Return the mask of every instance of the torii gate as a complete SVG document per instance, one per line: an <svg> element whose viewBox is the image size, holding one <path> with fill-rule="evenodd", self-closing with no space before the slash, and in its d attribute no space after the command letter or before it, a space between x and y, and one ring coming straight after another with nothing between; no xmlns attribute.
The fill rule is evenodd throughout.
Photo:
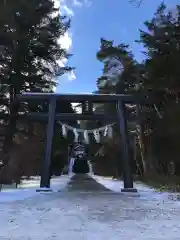
<svg viewBox="0 0 180 240"><path fill-rule="evenodd" d="M106 119L113 121L119 121L121 140L122 156L123 170L124 188L120 191L125 192L138 192L133 186L133 180L130 163L130 159L128 148L128 139L127 120L125 108L125 104L149 103L149 100L146 98L138 96L117 94L64 94L42 93L29 93L31 92L17 95L17 98L19 102L31 100L42 101L47 101L49 104L49 108L48 113L44 113L32 112L26 114L25 118L29 120L43 121L47 121L46 145L45 152L45 156L43 160L42 167L40 186L40 190L45 191L50 191L50 168L51 160L52 142L54 131L54 125L56 121L61 120L101 120ZM83 103L84 108L89 109L88 113L81 112L81 114L77 113L56 113L56 104L57 100L67 101L73 103ZM117 107L117 115L112 116L103 114L97 114L93 113L93 103L106 103L108 102L114 102Z"/></svg>

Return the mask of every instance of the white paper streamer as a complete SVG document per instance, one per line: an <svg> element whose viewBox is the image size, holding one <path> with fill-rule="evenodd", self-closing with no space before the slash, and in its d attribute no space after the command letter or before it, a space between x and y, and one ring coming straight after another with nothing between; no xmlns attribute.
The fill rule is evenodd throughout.
<svg viewBox="0 0 180 240"><path fill-rule="evenodd" d="M109 138L113 138L113 130L111 125L109 125L108 128L107 134Z"/></svg>
<svg viewBox="0 0 180 240"><path fill-rule="evenodd" d="M104 130L104 136L107 136L108 134L108 126L106 126Z"/></svg>
<svg viewBox="0 0 180 240"><path fill-rule="evenodd" d="M67 124L61 123L63 122L58 121L57 123L61 125L64 125L65 126L67 130L72 131L73 131L74 127L70 126ZM105 131L103 130L107 127L105 126L95 129L87 130L89 135L89 133L92 133L94 132L94 130L100 131L98 132L103 131ZM84 129L76 128L77 132L80 133L85 133L83 132L87 129ZM107 125L110 126L111 125L112 126L116 123L111 123L113 124Z"/></svg>
<svg viewBox="0 0 180 240"><path fill-rule="evenodd" d="M94 137L97 143L100 143L100 135L99 131L95 130L94 129L93 135L94 133Z"/></svg>
<svg viewBox="0 0 180 240"><path fill-rule="evenodd" d="M75 138L74 137L74 142L78 142L79 135L77 131L77 129L73 129L74 136Z"/></svg>
<svg viewBox="0 0 180 240"><path fill-rule="evenodd" d="M62 135L65 137L67 137L67 129L65 125L62 125Z"/></svg>
<svg viewBox="0 0 180 240"><path fill-rule="evenodd" d="M78 142L79 138L79 134L83 134L84 135L84 139L86 143L89 143L89 134L93 134L96 141L98 144L100 141L100 132L104 132L104 136L111 138L113 137L113 131L112 127L115 123L108 125L95 129L88 130L75 128L72 127L59 121L58 120L58 124L60 124L62 129L62 135L65 137L67 137L68 130L71 131L73 131L75 137L74 141L77 142Z"/></svg>
<svg viewBox="0 0 180 240"><path fill-rule="evenodd" d="M88 131L86 129L84 132L84 139L87 144L89 144L89 138Z"/></svg>

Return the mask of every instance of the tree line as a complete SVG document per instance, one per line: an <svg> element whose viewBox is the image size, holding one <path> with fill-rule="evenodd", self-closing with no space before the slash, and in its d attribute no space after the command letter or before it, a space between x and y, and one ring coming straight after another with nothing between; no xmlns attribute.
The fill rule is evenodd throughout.
<svg viewBox="0 0 180 240"><path fill-rule="evenodd" d="M100 44L100 49L97 53L97 59L104 64L102 76L97 79L97 83L98 93L118 93L124 94L128 93L149 96L153 99L153 103L150 107L142 104L136 106L127 106L127 110L130 115L134 114L140 116L139 130L137 132L137 124L129 124L129 131L132 132L135 130L137 134L136 146L140 144L140 151L141 165L141 170L142 174L150 174L153 172L164 174L172 173L178 175L180 174L180 142L179 144L180 130L179 126L180 120L180 101L179 86L180 70L179 66L180 56L180 5L175 6L173 10L169 10L163 2L154 14L153 18L144 22L145 30L139 30L139 38L136 43L143 45L145 58L142 62L137 61L130 50L130 46L123 42L116 45L113 40L101 39ZM104 106L104 111L108 113L116 112L115 107L110 104L109 106Z"/></svg>
<svg viewBox="0 0 180 240"><path fill-rule="evenodd" d="M27 166L36 165L35 173L39 172L39 163L43 157L43 153L45 138L45 133L46 124L30 123L21 123L15 124L20 126L17 130L9 121L9 116L12 110L10 107L17 94L25 92L39 92L46 93L53 92L57 86L59 76L74 69L68 65L63 67L59 62L63 59L71 56L59 43L59 39L64 36L70 26L70 20L65 16L60 15L59 9L54 7L54 1L50 0L34 0L30 1L24 0L5 0L0 2L0 85L0 113L2 118L1 123L1 131L0 135L1 149L1 170L0 174L1 182L6 182L25 174L32 174L31 170L27 171ZM47 104L39 104L32 102L23 104L20 109L23 114L29 111L47 111ZM73 112L72 106L68 103L58 102L56 111ZM55 152L58 148L57 141L63 146L68 143L56 134L54 140ZM24 169L20 174L19 169ZM26 160L22 158L27 155ZM25 151L23 154L22 147ZM3 117L7 114L7 118ZM32 148L36 145L36 149Z"/></svg>
<svg viewBox="0 0 180 240"><path fill-rule="evenodd" d="M180 114L179 105L180 100L179 85L180 35L180 6L177 6L170 12L165 5L161 3L151 20L145 21L146 31L140 30L138 43L144 46L145 61L138 62L130 50L130 46L123 42L116 45L113 40L100 39L100 49L97 53L97 59L104 64L102 76L97 79L97 93L123 93L140 94L153 97L153 104L149 106L141 104L137 106L127 106L128 114L141 116L138 125L134 122L128 124L130 135L130 146L136 146L137 161L135 170L138 165L139 173L146 174L153 172L167 174L171 171L178 176L180 171L179 150L179 118ZM14 0L5 0L0 3L1 8L0 23L0 114L11 114L9 106L17 94L25 92L53 92L57 84L57 79L63 74L70 71L74 68L70 66L63 66L58 63L64 58L68 58L72 55L58 44L58 39L63 36L70 26L70 20L65 16L61 16L51 0L17 0L15 4ZM17 176L25 174L32 164L31 160L34 155L35 169L27 173L39 172L39 164L43 157L45 137L45 124L19 123L20 129L12 129L7 142L5 137L4 129L9 129L8 117L1 120L0 135L1 146L4 150L0 160L5 167L4 176L9 172ZM58 166L59 153L66 160L66 149L69 142L58 135L60 129L56 126L53 146L54 160ZM112 142L104 142L104 149L113 149L114 157L113 164L106 161L107 166L115 165L115 169L120 168L118 160L120 152L120 136L117 123L114 127L116 135ZM47 111L47 105L31 102L22 106L21 112L36 111ZM63 112L73 112L72 106L68 103L58 102L56 111ZM101 106L106 113L115 113L116 109L112 104ZM14 174L8 170L18 166L26 165L26 171L17 174L19 166ZM37 147L37 156L29 149L24 146L32 146L33 141ZM29 160L25 161L19 155L29 154ZM19 147L19 143L23 144L26 153L22 153ZM107 122L97 122L97 127ZM132 159L134 151L130 151ZM21 132L22 124L25 130ZM76 121L70 123L76 125ZM104 154L108 156L108 150ZM136 141L133 143L134 135Z"/></svg>

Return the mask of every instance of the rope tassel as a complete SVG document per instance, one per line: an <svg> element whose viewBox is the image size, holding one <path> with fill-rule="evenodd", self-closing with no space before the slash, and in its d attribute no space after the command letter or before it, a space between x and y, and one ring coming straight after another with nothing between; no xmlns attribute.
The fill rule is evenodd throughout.
<svg viewBox="0 0 180 240"><path fill-rule="evenodd" d="M93 131L94 137L97 143L100 143L100 135L99 131L95 130Z"/></svg>
<svg viewBox="0 0 180 240"><path fill-rule="evenodd" d="M74 136L75 138L74 137L74 142L78 142L79 135L77 131L77 129L73 129Z"/></svg>
<svg viewBox="0 0 180 240"><path fill-rule="evenodd" d="M66 124L65 124L62 122L58 121L58 124L60 124L62 129L62 133L63 137L67 137L68 135L68 131L73 131L74 135L75 136L74 141L77 142L79 141L79 137L83 134L85 142L88 143L89 143L90 139L89 138L89 134L93 134L95 139L97 143L100 143L100 139L101 137L100 132L101 132L106 136L110 138L114 137L113 136L113 131L112 127L114 124L115 123L102 127L101 127L97 129L87 130L75 128Z"/></svg>
<svg viewBox="0 0 180 240"><path fill-rule="evenodd" d="M111 125L109 125L108 128L107 134L109 138L113 138L113 130Z"/></svg>
<svg viewBox="0 0 180 240"><path fill-rule="evenodd" d="M84 132L84 139L87 144L89 144L89 138L88 131L86 129Z"/></svg>
<svg viewBox="0 0 180 240"><path fill-rule="evenodd" d="M67 137L67 129L65 125L62 125L62 135L65 137Z"/></svg>
<svg viewBox="0 0 180 240"><path fill-rule="evenodd" d="M104 130L104 136L107 136L108 134L108 126L106 126Z"/></svg>

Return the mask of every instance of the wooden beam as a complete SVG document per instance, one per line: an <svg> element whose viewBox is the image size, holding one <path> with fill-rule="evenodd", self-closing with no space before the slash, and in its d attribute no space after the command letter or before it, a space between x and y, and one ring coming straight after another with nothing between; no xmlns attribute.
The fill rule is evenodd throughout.
<svg viewBox="0 0 180 240"><path fill-rule="evenodd" d="M26 93L17 95L17 96L20 101L26 101L31 99L40 100L49 100L55 97L57 101L58 100L73 102L91 101L92 102L116 102L119 100L121 100L126 103L140 103L138 102L145 103L150 103L150 101L147 97L138 95L132 95L126 94L128 95L120 94L62 94L44 93Z"/></svg>
<svg viewBox="0 0 180 240"><path fill-rule="evenodd" d="M118 119L117 116L106 115L100 114L93 114L95 115L90 114L86 114L70 113L59 113L55 115L55 120L65 121L70 120L103 120L108 119L106 120L114 121ZM48 113L44 113L32 112L24 115L24 118L31 120L43 121L47 121L48 117Z"/></svg>
<svg viewBox="0 0 180 240"><path fill-rule="evenodd" d="M42 163L42 170L41 177L40 188L50 188L50 174L51 174L50 170L51 160L52 142L53 137L54 133L55 116L56 102L56 98L51 98L49 105L48 122L47 127L47 131L45 153L44 161Z"/></svg>
<svg viewBox="0 0 180 240"><path fill-rule="evenodd" d="M128 191L126 192L131 191L136 189L133 189L133 180L130 163L129 146L128 131L127 124L126 113L125 109L125 105L122 101L118 101L117 106L117 112L119 116L121 140L121 144L122 156L123 169L124 187L123 192Z"/></svg>

